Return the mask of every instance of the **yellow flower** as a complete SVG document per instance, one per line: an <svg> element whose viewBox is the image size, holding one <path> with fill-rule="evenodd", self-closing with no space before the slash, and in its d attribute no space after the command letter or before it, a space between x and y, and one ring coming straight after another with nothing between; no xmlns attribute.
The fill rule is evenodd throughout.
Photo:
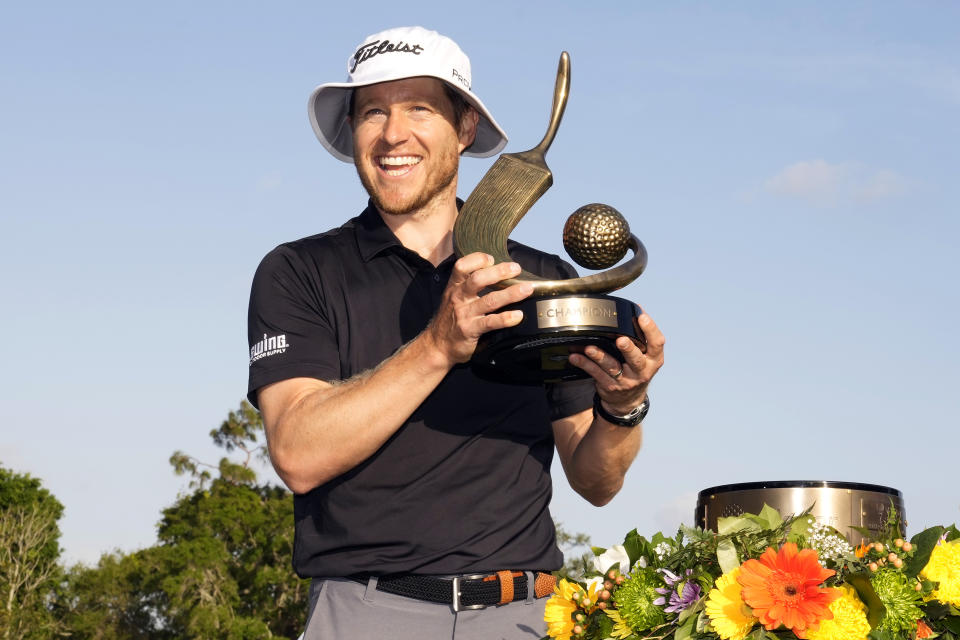
<svg viewBox="0 0 960 640"><path fill-rule="evenodd" d="M941 602L960 607L960 539L949 542L941 541L934 547L927 565L921 572L921 576L928 580L940 582L937 589L933 590L928 599L935 599Z"/></svg>
<svg viewBox="0 0 960 640"><path fill-rule="evenodd" d="M555 587L554 594L546 603L544 616L548 629L548 635L559 640L569 640L574 626L573 616L578 607L572 599L574 593L579 592L583 593L583 589L578 585L561 578Z"/></svg>
<svg viewBox="0 0 960 640"><path fill-rule="evenodd" d="M742 588L737 579L740 572L739 567L717 578L715 586L709 593L706 603L706 612L714 629L723 640L743 640L758 621L743 601L741 593Z"/></svg>
<svg viewBox="0 0 960 640"><path fill-rule="evenodd" d="M839 587L843 594L830 604L829 608L834 618L821 621L818 629L808 631L805 637L809 640L866 640L871 628L866 616L866 607L857 595L856 590L849 585L844 584Z"/></svg>
<svg viewBox="0 0 960 640"><path fill-rule="evenodd" d="M633 634L632 630L621 618L618 611L614 609L605 610L606 615L614 622L614 626L612 630L612 637L623 640L629 637Z"/></svg>

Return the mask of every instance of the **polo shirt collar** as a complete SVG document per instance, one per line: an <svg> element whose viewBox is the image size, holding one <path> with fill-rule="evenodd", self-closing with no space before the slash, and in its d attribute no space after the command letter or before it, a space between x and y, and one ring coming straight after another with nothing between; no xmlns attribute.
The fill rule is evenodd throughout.
<svg viewBox="0 0 960 640"><path fill-rule="evenodd" d="M403 248L402 244L392 231L385 223L372 201L368 201L367 207L357 218L356 236L360 255L364 262L368 262L381 253L394 247ZM458 210L462 208L464 202L457 197Z"/></svg>
<svg viewBox="0 0 960 640"><path fill-rule="evenodd" d="M359 215L356 234L359 252L364 262L368 262L377 255L394 247L403 247L400 242L384 221L372 202L368 202L366 209Z"/></svg>

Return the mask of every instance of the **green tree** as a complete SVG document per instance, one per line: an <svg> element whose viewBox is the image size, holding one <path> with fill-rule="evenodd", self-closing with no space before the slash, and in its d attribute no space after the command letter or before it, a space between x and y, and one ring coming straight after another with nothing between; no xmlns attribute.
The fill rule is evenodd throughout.
<svg viewBox="0 0 960 640"><path fill-rule="evenodd" d="M556 535L557 544L564 555L565 562L559 573L563 577L574 580L581 580L588 569L592 567L593 554L590 549L590 538L587 534L578 532L569 532L564 529L561 523L555 521Z"/></svg>
<svg viewBox="0 0 960 640"><path fill-rule="evenodd" d="M224 638L229 640L296 638L304 627L310 581L300 579L292 572L293 508L291 494L282 487L258 483L253 463L266 458L266 448L260 441L263 427L259 413L245 401L210 435L216 445L241 459L223 458L214 466L177 450L169 460L176 473L190 475L192 492L179 497L174 504L164 510L158 528L158 545L129 555L108 554L94 568L76 567L71 572L68 589L72 597L64 600L65 614L75 638L106 640L125 638Z"/></svg>
<svg viewBox="0 0 960 640"><path fill-rule="evenodd" d="M102 555L96 567L76 565L67 572L66 581L61 598L58 602L58 614L62 617L71 637L110 640L171 639L175 637L165 629L167 604L166 596L160 587L162 570L155 547L128 554L116 552Z"/></svg>
<svg viewBox="0 0 960 640"><path fill-rule="evenodd" d="M51 638L58 632L59 625L50 610L52 598L61 576L58 560L61 552L59 545L60 530L57 523L63 512L63 505L34 478L27 474L19 474L0 467L0 599L0 632L4 640L15 639Z"/></svg>

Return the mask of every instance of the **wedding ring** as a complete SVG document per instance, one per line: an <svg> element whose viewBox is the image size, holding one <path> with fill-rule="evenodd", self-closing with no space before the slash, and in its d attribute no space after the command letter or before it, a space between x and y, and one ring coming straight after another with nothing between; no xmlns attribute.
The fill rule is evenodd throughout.
<svg viewBox="0 0 960 640"><path fill-rule="evenodd" d="M614 379L617 379L622 376L623 372L623 367L621 366L619 370L611 375Z"/></svg>

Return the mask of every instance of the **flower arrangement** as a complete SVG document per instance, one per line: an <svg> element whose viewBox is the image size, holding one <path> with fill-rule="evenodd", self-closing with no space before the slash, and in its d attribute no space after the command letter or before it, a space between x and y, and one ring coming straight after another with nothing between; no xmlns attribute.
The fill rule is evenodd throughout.
<svg viewBox="0 0 960 640"><path fill-rule="evenodd" d="M877 538L853 548L839 532L815 521L808 511L784 520L776 510L766 505L760 513L718 519L718 533L682 526L673 539L658 532L650 541L631 530L622 543L609 549L595 548L591 567L581 581L560 577L554 594L546 603L547 638L563 640L913 640L960 638L960 532L954 525L928 528L907 541L903 540L897 515L892 508L884 532L860 531L867 538Z"/></svg>

